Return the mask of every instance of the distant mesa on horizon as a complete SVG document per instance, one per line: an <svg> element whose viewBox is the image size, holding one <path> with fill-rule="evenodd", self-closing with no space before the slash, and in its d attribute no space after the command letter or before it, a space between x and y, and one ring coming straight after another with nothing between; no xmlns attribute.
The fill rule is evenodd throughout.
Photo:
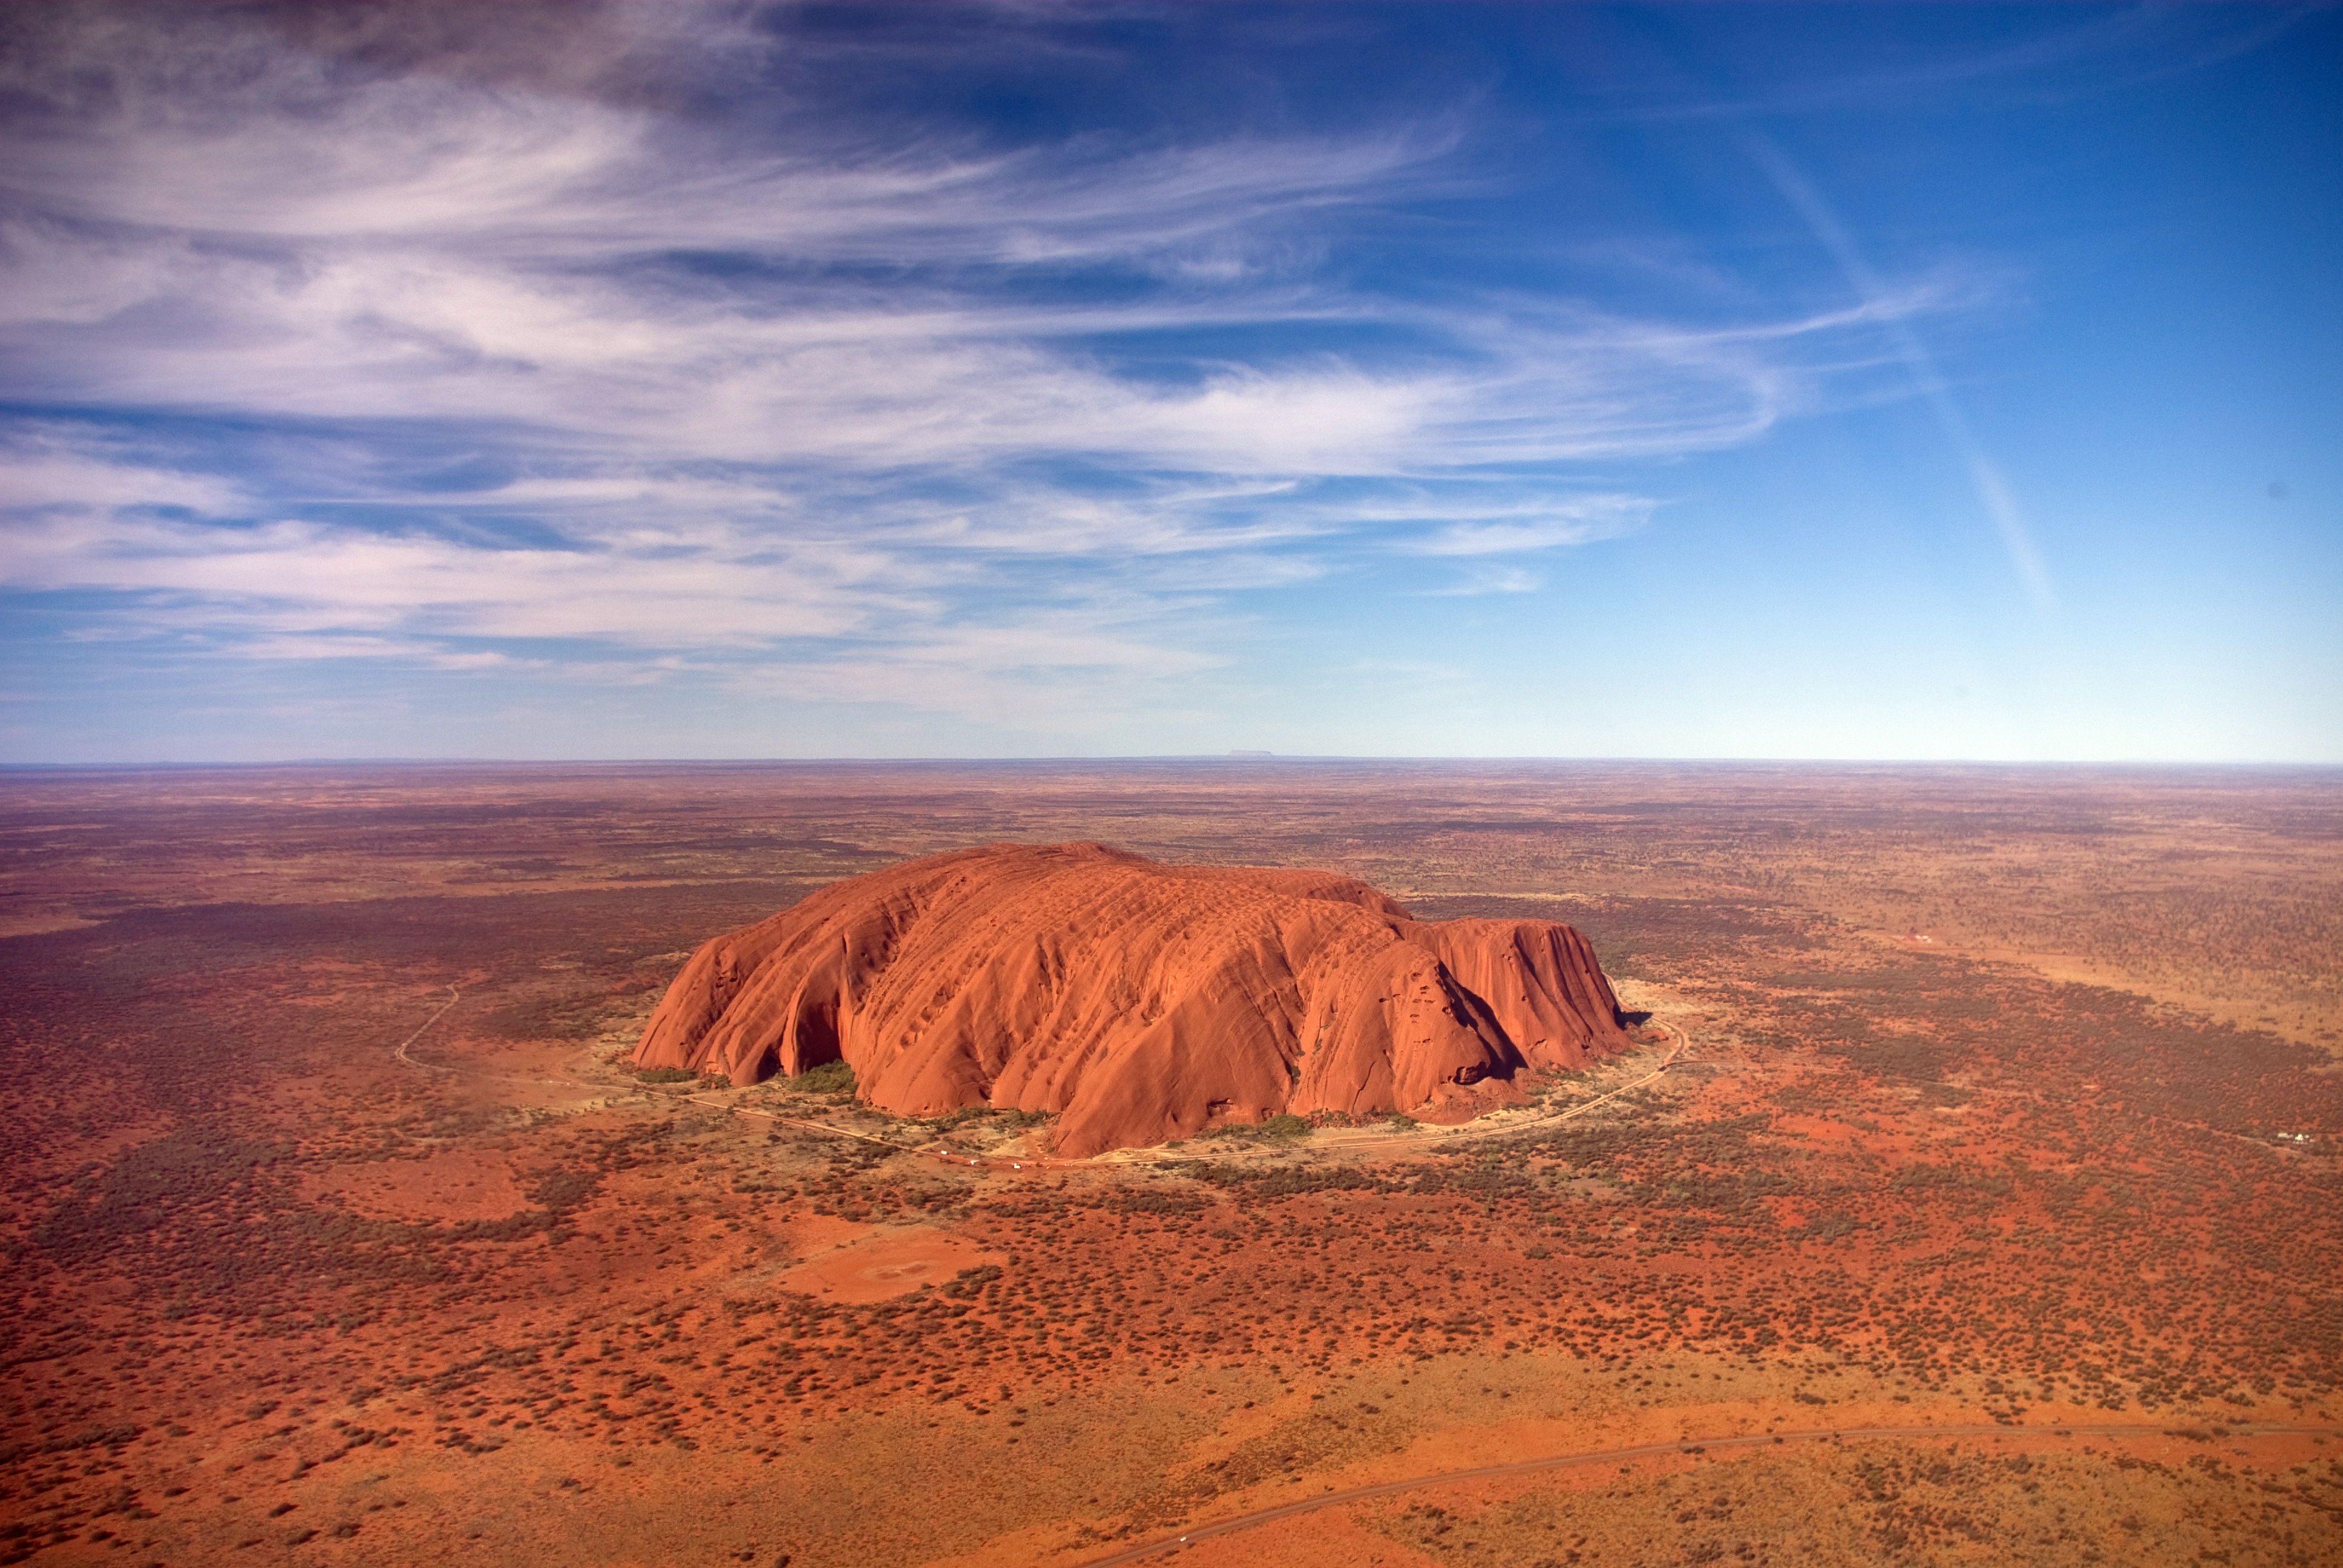
<svg viewBox="0 0 2343 1568"><path fill-rule="evenodd" d="M1230 758L1256 759L1267 759L1274 755L1272 751L1264 749L1232 749L1228 752Z"/></svg>
<svg viewBox="0 0 2343 1568"><path fill-rule="evenodd" d="M704 943L667 990L633 1056L637 1066L720 1073L743 1085L842 1059L853 1069L860 1099L895 1114L930 1116L973 1105L1055 1113L1053 1152L1074 1157L1187 1138L1217 1124L1256 1124L1282 1112L1370 1117L1394 1111L1450 1124L1526 1098L1514 1080L1526 1070L1575 1069L1628 1044L1622 1011L1584 937L1562 922L1472 919L1424 923L1369 885L1321 870L1167 865L1095 843L991 846L916 859L829 886L788 910Z"/></svg>

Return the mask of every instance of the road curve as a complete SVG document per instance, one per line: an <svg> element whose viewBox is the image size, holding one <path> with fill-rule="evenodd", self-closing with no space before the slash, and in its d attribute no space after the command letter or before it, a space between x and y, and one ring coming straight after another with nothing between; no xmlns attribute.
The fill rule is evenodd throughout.
<svg viewBox="0 0 2343 1568"><path fill-rule="evenodd" d="M438 1010L395 1049L394 1054L397 1060L417 1070L451 1071L455 1070L435 1064L417 1061L408 1054L408 1048L425 1032L461 1000L461 994L452 983L447 989L451 991L450 1000Z"/></svg>
<svg viewBox="0 0 2343 1568"><path fill-rule="evenodd" d="M2174 1429L2167 1423L2103 1423L2031 1427L1997 1423L1853 1428L1697 1437L1433 1473L1329 1493L1201 1524L1105 1556L1085 1560L1075 1568L1113 1568L1184 1548L1209 1538L1229 1534L1324 1508L1443 1484L1517 1475L1585 1464L1790 1442L1905 1438L2006 1437L2015 1432L2066 1437L2150 1437L2169 1434ZM2343 1431L2339 1426L2244 1423L2227 1426L2229 1436L2334 1435Z"/></svg>

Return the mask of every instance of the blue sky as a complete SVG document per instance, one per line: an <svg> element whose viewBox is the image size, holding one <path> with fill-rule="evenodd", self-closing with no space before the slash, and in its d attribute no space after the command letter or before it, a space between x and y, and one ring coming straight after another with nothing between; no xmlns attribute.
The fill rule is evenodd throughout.
<svg viewBox="0 0 2343 1568"><path fill-rule="evenodd" d="M526 758L1304 754L2343 761L2343 13L2322 7L1272 6L239 5L14 6L0 22L0 761L458 756Z"/></svg>

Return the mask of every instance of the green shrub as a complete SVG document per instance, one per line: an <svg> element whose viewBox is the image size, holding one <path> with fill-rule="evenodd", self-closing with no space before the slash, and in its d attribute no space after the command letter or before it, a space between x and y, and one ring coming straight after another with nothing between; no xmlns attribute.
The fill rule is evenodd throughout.
<svg viewBox="0 0 2343 1568"><path fill-rule="evenodd" d="M1258 1124L1234 1122L1206 1126L1191 1136L1199 1141L1222 1139L1242 1141L1274 1140L1292 1141L1309 1137L1314 1131L1312 1124L1303 1117L1291 1113L1280 1113Z"/></svg>
<svg viewBox="0 0 2343 1568"><path fill-rule="evenodd" d="M785 1080L784 1086L793 1092L814 1093L852 1092L856 1086L855 1075L850 1066L840 1059L817 1066L805 1072Z"/></svg>
<svg viewBox="0 0 2343 1568"><path fill-rule="evenodd" d="M658 1084L696 1081L699 1075L690 1070L661 1067L638 1070L635 1075L639 1082Z"/></svg>

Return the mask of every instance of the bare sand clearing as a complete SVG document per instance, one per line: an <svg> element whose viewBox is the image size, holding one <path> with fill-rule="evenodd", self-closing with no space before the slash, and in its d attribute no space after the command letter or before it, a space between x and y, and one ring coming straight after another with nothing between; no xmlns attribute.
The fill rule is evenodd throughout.
<svg viewBox="0 0 2343 1568"><path fill-rule="evenodd" d="M804 1260L779 1274L773 1282L780 1289L824 1297L840 1303L857 1304L880 1301L953 1280L962 1271L1002 1263L1003 1255L930 1226L867 1227L830 1222L793 1226L790 1238Z"/></svg>
<svg viewBox="0 0 2343 1568"><path fill-rule="evenodd" d="M317 1197L339 1203L364 1218L407 1221L498 1220L526 1211L530 1200L506 1157L494 1151L447 1151L419 1159L401 1159L340 1166L307 1177L303 1184Z"/></svg>

